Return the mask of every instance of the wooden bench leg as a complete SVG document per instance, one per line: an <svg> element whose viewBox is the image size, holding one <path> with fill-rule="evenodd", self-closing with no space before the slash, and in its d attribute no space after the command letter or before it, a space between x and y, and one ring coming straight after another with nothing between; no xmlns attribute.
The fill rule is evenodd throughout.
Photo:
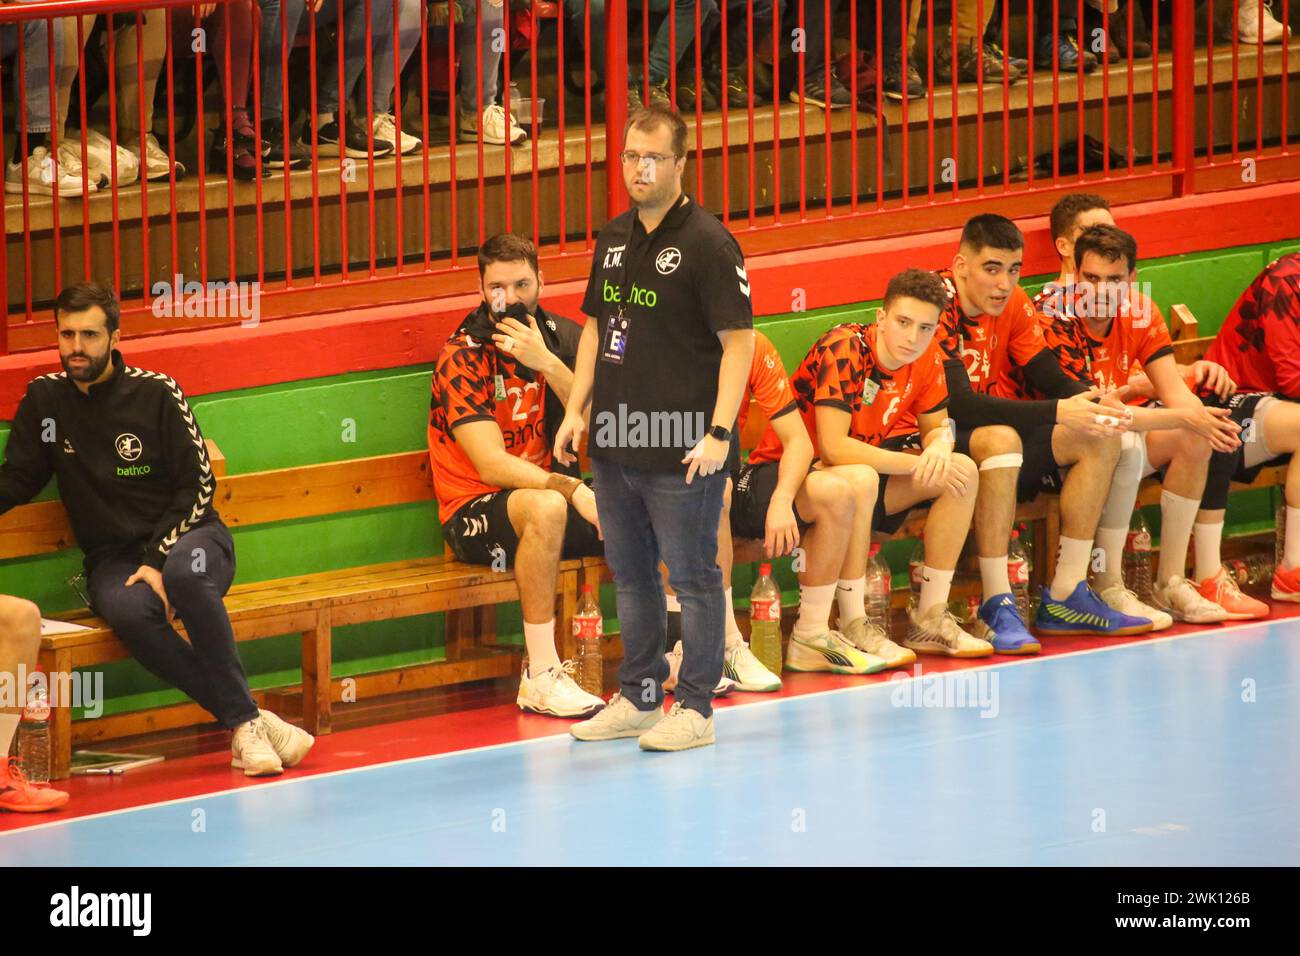
<svg viewBox="0 0 1300 956"><path fill-rule="evenodd" d="M315 628L302 633L302 645L303 722L305 729L313 735L322 735L331 733L331 703L332 629L330 613L328 609L320 611Z"/></svg>
<svg viewBox="0 0 1300 956"><path fill-rule="evenodd" d="M58 706L51 709L50 725L51 763L51 779L67 779L70 775L72 741L71 726L71 710L66 701L60 701ZM42 650L39 655L40 665L49 679L55 679L57 675L71 673L71 660L69 651Z"/></svg>
<svg viewBox="0 0 1300 956"><path fill-rule="evenodd" d="M577 656L576 640L573 633L573 618L576 613L583 574L577 571L570 571L562 574L559 581L558 600L559 609L557 619L558 638L561 660L574 660Z"/></svg>
<svg viewBox="0 0 1300 956"><path fill-rule="evenodd" d="M1049 497L1047 509L1045 542L1044 569L1044 580L1049 583L1054 576L1055 572L1059 547L1060 529L1060 501L1059 496L1053 495Z"/></svg>

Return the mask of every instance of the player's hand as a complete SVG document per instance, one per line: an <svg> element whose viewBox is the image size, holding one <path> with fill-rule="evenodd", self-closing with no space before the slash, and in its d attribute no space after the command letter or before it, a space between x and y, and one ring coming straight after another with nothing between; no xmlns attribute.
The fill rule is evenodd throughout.
<svg viewBox="0 0 1300 956"><path fill-rule="evenodd" d="M547 347L534 316L529 314L527 326L512 316L508 316L496 324L497 331L492 338L498 349L512 356L530 369L543 370L553 356Z"/></svg>
<svg viewBox="0 0 1300 956"><path fill-rule="evenodd" d="M572 411L566 411L565 416L557 431L553 451L554 458L563 465L571 465L577 458L577 454L580 449L583 434L586 428L586 422L583 415Z"/></svg>
<svg viewBox="0 0 1300 956"><path fill-rule="evenodd" d="M142 581L150 587L162 602L165 610L166 618L169 622L174 619L175 612L171 605L165 590L161 571L147 565L141 565L125 582L124 587L129 587L138 582Z"/></svg>
<svg viewBox="0 0 1300 956"><path fill-rule="evenodd" d="M765 555L770 559L785 555L798 546L800 539L797 519L794 513L793 502L774 495L769 504L766 517L764 548Z"/></svg>
<svg viewBox="0 0 1300 956"><path fill-rule="evenodd" d="M724 466L730 447L730 442L721 441L709 435L705 436L683 459L681 463L689 465L685 479L687 485L691 484L695 475L709 476L720 470Z"/></svg>
<svg viewBox="0 0 1300 956"><path fill-rule="evenodd" d="M1221 400L1225 400L1235 393L1236 385L1224 367L1212 362L1201 360L1196 362L1191 365L1193 390L1203 388L1213 393Z"/></svg>
<svg viewBox="0 0 1300 956"><path fill-rule="evenodd" d="M1059 401L1057 405L1057 424L1089 436L1100 438L1116 437L1128 429L1129 419L1127 415L1117 414L1119 409L1101 404L1097 401L1104 393L1095 388Z"/></svg>
<svg viewBox="0 0 1300 956"><path fill-rule="evenodd" d="M1226 452L1235 451L1241 444L1239 425L1230 418L1230 409L1201 406L1197 408L1184 410L1185 427L1206 438L1215 451Z"/></svg>
<svg viewBox="0 0 1300 956"><path fill-rule="evenodd" d="M1120 400L1125 402L1135 398L1143 398L1150 399L1156 397L1154 388L1148 376L1143 372L1131 373L1126 384L1121 386L1111 393L1118 396Z"/></svg>
<svg viewBox="0 0 1300 956"><path fill-rule="evenodd" d="M595 527L598 533L598 537L603 541L603 532L600 525L593 489L584 483L575 490L570 500L572 504L582 517Z"/></svg>
<svg viewBox="0 0 1300 956"><path fill-rule="evenodd" d="M940 490L947 486L951 465L952 443L941 436L929 442L917 458L912 473L912 478L917 485L924 488Z"/></svg>

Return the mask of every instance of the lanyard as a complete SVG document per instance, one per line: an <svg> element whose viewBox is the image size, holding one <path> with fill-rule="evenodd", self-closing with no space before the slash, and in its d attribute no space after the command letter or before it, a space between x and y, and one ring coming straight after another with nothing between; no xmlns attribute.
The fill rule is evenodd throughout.
<svg viewBox="0 0 1300 956"><path fill-rule="evenodd" d="M644 253L636 264L638 268L634 270L632 260L632 247L640 217L634 213L628 237L625 244L624 257L618 285L619 289L618 314L623 315L625 306L629 300L631 289L639 272L639 267L643 265L654 245L656 235L660 234L668 218L680 209L688 200L684 192L679 200L665 215L652 234L646 234Z"/></svg>

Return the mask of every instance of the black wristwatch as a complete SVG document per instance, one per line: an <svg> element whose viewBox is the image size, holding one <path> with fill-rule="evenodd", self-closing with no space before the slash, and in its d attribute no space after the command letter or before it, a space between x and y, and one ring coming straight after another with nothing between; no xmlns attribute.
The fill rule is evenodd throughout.
<svg viewBox="0 0 1300 956"><path fill-rule="evenodd" d="M731 436L731 430L722 426L712 425L708 431L709 436L724 442L729 441Z"/></svg>

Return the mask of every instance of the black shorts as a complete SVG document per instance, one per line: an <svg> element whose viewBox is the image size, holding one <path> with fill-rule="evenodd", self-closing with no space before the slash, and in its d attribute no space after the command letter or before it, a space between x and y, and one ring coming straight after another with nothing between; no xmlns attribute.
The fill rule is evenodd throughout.
<svg viewBox="0 0 1300 956"><path fill-rule="evenodd" d="M503 557L506 567L513 567L519 540L509 517L507 501L514 489L485 494L463 505L442 527L444 539L457 559L465 563L490 566ZM561 553L563 559L603 555L603 545L596 530L570 503Z"/></svg>
<svg viewBox="0 0 1300 956"><path fill-rule="evenodd" d="M1270 392L1237 392L1225 402L1210 398L1203 399L1205 404L1230 409L1230 419L1243 428L1242 443L1234 452L1214 452L1211 457L1205 490L1202 500L1202 507L1209 510L1224 510L1232 481L1247 483L1253 482L1263 468L1290 461L1290 454L1279 455L1250 467L1245 466L1246 434L1247 421L1254 418L1259 401L1274 394ZM1254 440L1262 440L1262 435L1257 435Z"/></svg>
<svg viewBox="0 0 1300 956"><path fill-rule="evenodd" d="M1017 502L1022 503L1031 501L1042 492L1059 493L1064 481L1060 465L1055 459L1052 444L1052 435L1056 424L1039 425L1025 433L1020 433L1023 459L1017 479ZM973 429L958 429L955 450L963 454L970 455L970 440Z"/></svg>
<svg viewBox="0 0 1300 956"><path fill-rule="evenodd" d="M734 538L761 540L765 538L767 511L778 483L780 462L763 462L755 464L744 464L732 474L733 486L730 510L730 526ZM794 515L801 535L811 526L798 512L797 506L793 506Z"/></svg>
<svg viewBox="0 0 1300 956"><path fill-rule="evenodd" d="M928 509L932 502L923 502L893 514L887 513L885 501L888 482L892 476L881 473L879 477L879 486L878 495L872 518L872 533L892 535L902 527L911 511L917 509ZM904 435L892 436L881 441L878 447L891 451L909 452L914 451L919 453L922 449L919 432Z"/></svg>

